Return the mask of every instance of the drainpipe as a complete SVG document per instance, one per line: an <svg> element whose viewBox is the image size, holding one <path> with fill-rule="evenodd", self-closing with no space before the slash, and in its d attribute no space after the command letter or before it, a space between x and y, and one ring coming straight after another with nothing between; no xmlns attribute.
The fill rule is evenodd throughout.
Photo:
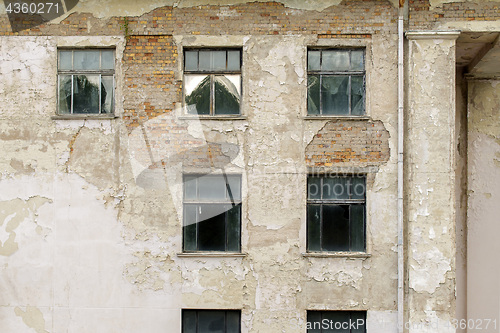
<svg viewBox="0 0 500 333"><path fill-rule="evenodd" d="M403 191L404 173L404 167L403 163L404 153L404 52L404 28L405 12L408 8L405 0L399 0L399 6L398 29L398 173L397 187L398 197L398 221L397 225L398 231L397 242L398 264L398 281L397 304L397 315L398 333L404 333L404 272L404 224L403 215L404 203L403 199L404 195Z"/></svg>

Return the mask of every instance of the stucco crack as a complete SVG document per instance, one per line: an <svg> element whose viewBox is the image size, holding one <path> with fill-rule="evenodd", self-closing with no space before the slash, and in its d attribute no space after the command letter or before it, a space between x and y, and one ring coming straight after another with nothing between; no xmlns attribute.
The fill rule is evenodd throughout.
<svg viewBox="0 0 500 333"><path fill-rule="evenodd" d="M76 133L72 136L68 144L69 151L69 155L67 160L65 163L65 169L68 174L69 170L69 167L72 155L73 155L74 145L82 130L85 126L85 121L84 119L82 126L80 126Z"/></svg>

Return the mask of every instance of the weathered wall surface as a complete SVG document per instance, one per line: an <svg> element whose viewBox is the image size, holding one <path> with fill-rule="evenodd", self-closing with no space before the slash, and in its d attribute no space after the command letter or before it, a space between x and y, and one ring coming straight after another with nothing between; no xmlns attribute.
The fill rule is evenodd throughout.
<svg viewBox="0 0 500 333"><path fill-rule="evenodd" d="M500 18L500 1L496 0L469 0L465 1L461 0L408 0L409 12L410 17L409 26L409 30L444 30L455 29L465 31L471 30L482 31L487 31L491 29L498 30L498 21ZM474 27L482 27L479 29L474 29Z"/></svg>
<svg viewBox="0 0 500 333"><path fill-rule="evenodd" d="M455 318L467 318L467 184L468 180L467 157L468 150L467 143L467 124L468 120L467 116L468 102L468 82L464 79L463 69L457 69L456 76L456 115L455 119L457 155L455 170L456 184L455 194L456 204L456 304L456 314ZM457 329L457 332L466 332L466 329Z"/></svg>
<svg viewBox="0 0 500 333"><path fill-rule="evenodd" d="M456 206L455 195L456 182L455 175L456 159L455 86L455 39L459 34L407 34L409 39L408 70L408 100L407 127L408 135L404 144L407 158L406 173L406 187L408 223L408 321L410 325L410 332L455 332L452 326L446 327L446 323L451 323L455 315L455 256L456 252L455 233ZM426 322L439 327L426 326Z"/></svg>
<svg viewBox="0 0 500 333"><path fill-rule="evenodd" d="M0 148L4 157L0 161L0 296L2 332L151 332L180 331L180 316L182 308L242 309L242 332L304 332L307 310L368 310L369 332L395 332L397 261L396 249L397 195L397 45L395 1L350 1L298 1L268 2L219 1L222 4L195 2L145 2L141 7L126 3L83 1L71 15L11 37L0 37ZM454 247L452 174L454 132L454 116L439 112L454 104L452 100L436 100L453 92L437 93L422 85L430 71L425 65L430 56L432 77L454 87L451 77L454 53L451 41L414 44L417 73L412 87L424 95L413 104L411 166L414 177L409 196L415 203L411 208L410 287L411 320L450 319L454 314ZM307 173L317 168L322 172L367 172L367 253L365 257L306 256L305 206ZM242 256L211 257L178 255L182 250L182 173L187 172L218 172L222 170L243 175ZM57 47L67 46L104 46L116 46L116 120L64 120L51 118L56 112ZM182 53L184 47L242 46L242 119L220 121L189 119L182 108ZM306 47L366 47L366 119L305 119L307 90ZM10 35L9 21L0 15L0 35ZM434 2L432 10L442 8Z"/></svg>
<svg viewBox="0 0 500 333"><path fill-rule="evenodd" d="M500 212L498 204L500 197L500 82L495 80L481 81L471 79L469 83L468 128L468 147L469 151L468 160L468 226L467 259L468 271L467 281L468 291L468 317L472 319L483 319L500 320L500 266L497 258L500 248L495 236L500 230L498 218ZM484 332L498 332L498 327L490 327Z"/></svg>

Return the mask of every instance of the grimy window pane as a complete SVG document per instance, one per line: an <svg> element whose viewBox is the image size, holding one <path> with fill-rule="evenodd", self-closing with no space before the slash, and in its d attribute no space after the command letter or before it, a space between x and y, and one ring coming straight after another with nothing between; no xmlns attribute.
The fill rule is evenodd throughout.
<svg viewBox="0 0 500 333"><path fill-rule="evenodd" d="M200 205L199 223L198 224L199 250L204 251L225 251L226 247L225 241L226 237L225 229L226 223L226 212L224 211L225 205L211 204L213 205Z"/></svg>
<svg viewBox="0 0 500 333"><path fill-rule="evenodd" d="M317 177L308 177L308 199L321 199L321 178Z"/></svg>
<svg viewBox="0 0 500 333"><path fill-rule="evenodd" d="M322 311L322 319L328 321L328 329L323 329L323 333L350 333L349 325L343 323L349 323L350 313L346 311ZM343 327L347 327L347 329L341 328Z"/></svg>
<svg viewBox="0 0 500 333"><path fill-rule="evenodd" d="M307 207L307 246L309 251L321 251L320 237L321 231L321 217L320 213L321 207L320 205L316 205L308 204Z"/></svg>
<svg viewBox="0 0 500 333"><path fill-rule="evenodd" d="M224 333L225 325L225 315L224 311L198 311L198 333Z"/></svg>
<svg viewBox="0 0 500 333"><path fill-rule="evenodd" d="M211 69L214 70L225 70L226 68L226 51L212 51L211 54L212 60L212 64Z"/></svg>
<svg viewBox="0 0 500 333"><path fill-rule="evenodd" d="M240 56L240 51L238 50L230 50L232 51L228 51L228 60L227 69L230 70L240 70L241 65Z"/></svg>
<svg viewBox="0 0 500 333"><path fill-rule="evenodd" d="M99 75L73 75L73 113L83 113L87 114L92 113L99 113Z"/></svg>
<svg viewBox="0 0 500 333"><path fill-rule="evenodd" d="M350 205L351 212L350 221L350 251L365 251L365 234L364 211L364 205Z"/></svg>
<svg viewBox="0 0 500 333"><path fill-rule="evenodd" d="M110 70L114 69L114 51L112 50L102 50L101 53L101 69L106 70Z"/></svg>
<svg viewBox="0 0 500 333"><path fill-rule="evenodd" d="M59 69L62 70L71 70L72 68L72 51L59 51Z"/></svg>
<svg viewBox="0 0 500 333"><path fill-rule="evenodd" d="M226 75L224 76L215 76L214 88L215 90L214 94L215 98L215 114L239 114L240 110L240 75Z"/></svg>
<svg viewBox="0 0 500 333"><path fill-rule="evenodd" d="M100 70L100 50L75 50L74 53L74 70Z"/></svg>
<svg viewBox="0 0 500 333"><path fill-rule="evenodd" d="M364 95L365 91L364 86L364 76L351 76L351 105L352 111L350 112L354 115L364 115Z"/></svg>
<svg viewBox="0 0 500 333"><path fill-rule="evenodd" d="M356 324L352 330L351 329L351 333L366 333L366 312L358 311L354 311L352 312L351 313L351 321L355 322Z"/></svg>
<svg viewBox="0 0 500 333"><path fill-rule="evenodd" d="M306 333L321 333L321 312L317 311L308 311L307 314L307 323L308 321L307 327L309 328Z"/></svg>
<svg viewBox="0 0 500 333"><path fill-rule="evenodd" d="M232 199L235 201L240 201L241 199L241 179L239 176L227 175L227 180L231 191ZM229 197L229 193L227 193L227 198L230 202L231 198Z"/></svg>
<svg viewBox="0 0 500 333"><path fill-rule="evenodd" d="M188 310L184 310L182 313L182 333L197 333L196 330L196 311Z"/></svg>
<svg viewBox="0 0 500 333"><path fill-rule="evenodd" d="M240 251L240 220L241 203L233 207L228 206L227 219L227 251L231 251L238 252Z"/></svg>
<svg viewBox="0 0 500 333"><path fill-rule="evenodd" d="M185 251L197 251L196 238L197 220L196 215L197 217L198 206L194 205L184 205L184 218L183 235L183 239L184 243L183 246Z"/></svg>
<svg viewBox="0 0 500 333"><path fill-rule="evenodd" d="M211 93L210 82L210 75L184 75L185 93L185 103L187 108L187 112L191 114L207 115L210 114Z"/></svg>
<svg viewBox="0 0 500 333"><path fill-rule="evenodd" d="M364 69L364 52L361 50L355 50L351 51L351 70L356 71L363 71Z"/></svg>
<svg viewBox="0 0 500 333"><path fill-rule="evenodd" d="M323 210L322 236L323 236L322 249L328 251L349 251L349 205L322 205Z"/></svg>
<svg viewBox="0 0 500 333"><path fill-rule="evenodd" d="M184 198L189 200L190 199L192 200L197 198L197 177L195 176L185 176L184 179Z"/></svg>
<svg viewBox="0 0 500 333"><path fill-rule="evenodd" d="M308 51L308 70L320 70L320 51Z"/></svg>
<svg viewBox="0 0 500 333"><path fill-rule="evenodd" d="M219 175L215 176L211 175L203 176L198 178L198 185L199 199L204 200L215 200L224 201L226 198L226 187L225 180L223 175Z"/></svg>
<svg viewBox="0 0 500 333"><path fill-rule="evenodd" d="M72 87L72 75L59 75L59 114L67 114L71 113L71 103L72 95L71 91Z"/></svg>
<svg viewBox="0 0 500 333"><path fill-rule="evenodd" d="M352 187L351 191L352 195L352 199L364 199L365 197L366 188L365 179L364 177L352 177L351 179Z"/></svg>
<svg viewBox="0 0 500 333"><path fill-rule="evenodd" d="M349 85L349 76L322 76L321 93L323 114L348 115L349 113L349 95L348 91Z"/></svg>
<svg viewBox="0 0 500 333"><path fill-rule="evenodd" d="M320 75L308 75L308 96L307 100L308 114L313 115L318 115L320 112Z"/></svg>
<svg viewBox="0 0 500 333"><path fill-rule="evenodd" d="M102 76L101 79L101 113L108 113L108 114L112 112L113 102L113 83L114 81L113 76Z"/></svg>
<svg viewBox="0 0 500 333"><path fill-rule="evenodd" d="M239 333L240 331L240 312L238 311L226 311L226 333Z"/></svg>
<svg viewBox="0 0 500 333"><path fill-rule="evenodd" d="M199 70L205 70L207 71L212 69L211 62L211 51L199 51Z"/></svg>
<svg viewBox="0 0 500 333"><path fill-rule="evenodd" d="M341 177L333 177L329 178L325 177L323 180L322 191L323 195L323 199L349 199L349 189L347 184L347 178Z"/></svg>
<svg viewBox="0 0 500 333"><path fill-rule="evenodd" d="M350 66L350 62L349 51L343 51L334 50L330 51L322 51L322 71L344 71L349 70Z"/></svg>
<svg viewBox="0 0 500 333"><path fill-rule="evenodd" d="M185 54L185 70L194 70L192 71L198 70L198 51L186 51Z"/></svg>

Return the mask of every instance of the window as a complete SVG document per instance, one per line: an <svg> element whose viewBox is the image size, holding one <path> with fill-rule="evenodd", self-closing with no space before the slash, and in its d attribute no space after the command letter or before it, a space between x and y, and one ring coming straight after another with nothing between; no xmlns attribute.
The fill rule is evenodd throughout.
<svg viewBox="0 0 500 333"><path fill-rule="evenodd" d="M308 55L307 59L308 67L308 96L307 100L308 110L308 115L335 115L360 116L365 114L365 108L364 104L365 94L365 78L364 51L357 49L320 49L316 50L308 50Z"/></svg>
<svg viewBox="0 0 500 333"><path fill-rule="evenodd" d="M307 316L307 333L328 333L332 332L345 333L366 333L366 311L308 311Z"/></svg>
<svg viewBox="0 0 500 333"><path fill-rule="evenodd" d="M236 310L182 310L182 333L240 333L240 311Z"/></svg>
<svg viewBox="0 0 500 333"><path fill-rule="evenodd" d="M339 177L320 177L308 176L307 222L307 250L312 252L319 251L365 251L365 176Z"/></svg>
<svg viewBox="0 0 500 333"><path fill-rule="evenodd" d="M185 50L184 55L184 98L187 114L209 115L213 116L228 115L240 115L241 83L241 51L238 49L222 49L216 50L201 49L197 50Z"/></svg>
<svg viewBox="0 0 500 333"><path fill-rule="evenodd" d="M58 55L58 113L62 115L71 114L113 114L114 100L114 65L115 61L114 50L110 49L84 49L80 50L59 50Z"/></svg>
<svg viewBox="0 0 500 333"><path fill-rule="evenodd" d="M184 177L184 207L183 248L185 252L200 251L217 251L240 252L241 206L241 175L189 175Z"/></svg>

